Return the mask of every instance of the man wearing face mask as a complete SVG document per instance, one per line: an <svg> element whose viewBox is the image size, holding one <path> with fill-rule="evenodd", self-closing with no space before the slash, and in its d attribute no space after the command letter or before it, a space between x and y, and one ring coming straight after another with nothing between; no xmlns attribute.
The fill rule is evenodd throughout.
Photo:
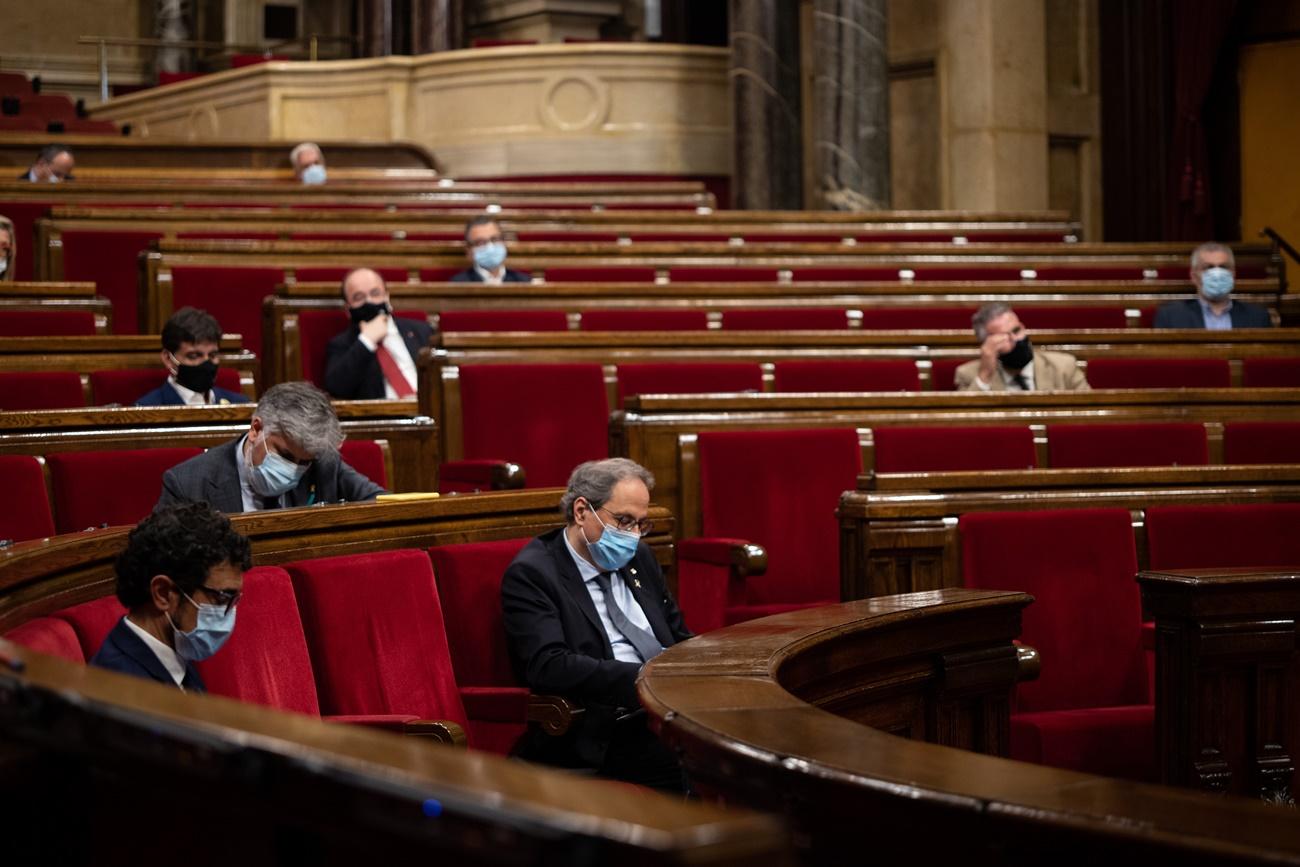
<svg viewBox="0 0 1300 867"><path fill-rule="evenodd" d="M15 237L12 221L6 217L0 216L0 281L12 282L16 271L15 262L16 252L14 243Z"/></svg>
<svg viewBox="0 0 1300 867"><path fill-rule="evenodd" d="M319 146L310 142L304 142L294 147L290 153L290 161L297 179L305 185L320 185L326 183L327 177L324 156Z"/></svg>
<svg viewBox="0 0 1300 867"><path fill-rule="evenodd" d="M325 388L335 399L394 399L414 396L417 376L415 361L420 349L430 343L435 330L425 321L393 317L386 283L376 271L361 267L345 275L341 288L344 304L352 321L351 326L330 340L326 350Z"/></svg>
<svg viewBox="0 0 1300 867"><path fill-rule="evenodd" d="M75 167L75 161L70 149L62 145L49 145L41 150L36 160L25 174L18 176L19 180L55 183L73 179L72 172Z"/></svg>
<svg viewBox="0 0 1300 867"><path fill-rule="evenodd" d="M506 268L504 264L508 252L499 225L490 215L479 215L468 222L465 229L466 255L472 266L452 276L450 282L481 282L493 285L505 283L526 283L532 281L528 273Z"/></svg>
<svg viewBox="0 0 1300 867"><path fill-rule="evenodd" d="M161 510L146 518L131 532L126 548L116 560L116 596L129 611L109 634L89 664L149 679L190 692L205 692L205 686L193 664L213 656L233 632L244 573L251 566L251 548L247 539L232 529L228 519L204 503L187 503Z"/></svg>
<svg viewBox="0 0 1300 867"><path fill-rule="evenodd" d="M215 404L247 403L248 399L244 395L214 386L219 365L221 329L214 317L199 309L186 307L176 311L163 328L161 360L169 375L165 383L136 400L136 406L197 406Z"/></svg>
<svg viewBox="0 0 1300 867"><path fill-rule="evenodd" d="M1268 310L1257 305L1232 299L1230 295L1234 287L1235 261L1231 248L1221 243L1210 242L1199 245L1192 253L1190 264L1190 278L1197 291L1196 299L1164 303L1157 309L1153 323L1156 328L1227 330L1235 328L1265 328L1274 326Z"/></svg>
<svg viewBox="0 0 1300 867"><path fill-rule="evenodd" d="M346 464L337 451L344 437L328 396L307 382L290 382L269 388L258 403L247 433L233 441L211 449L168 470L163 477L162 492L155 511L178 502L206 501L224 514L342 502L370 501L385 490Z"/></svg>
<svg viewBox="0 0 1300 867"><path fill-rule="evenodd" d="M960 391L1020 391L1085 390L1090 389L1084 374L1074 356L1064 353L1033 348L1028 331L1008 304L998 302L983 305L972 317L973 330L980 344L980 359L962 364L955 372L955 388Z"/></svg>
<svg viewBox="0 0 1300 867"><path fill-rule="evenodd" d="M566 735L555 737L531 731L518 752L522 758L563 767L590 769L603 776L677 792L684 791L683 773L673 757L646 727L634 684L643 664L669 646L692 637L668 591L653 552L640 539L653 528L648 519L653 475L625 457L583 463L574 470L560 504L567 525L534 538L517 556L504 574L501 588L504 624L515 668L533 693L560 695L586 708Z"/></svg>

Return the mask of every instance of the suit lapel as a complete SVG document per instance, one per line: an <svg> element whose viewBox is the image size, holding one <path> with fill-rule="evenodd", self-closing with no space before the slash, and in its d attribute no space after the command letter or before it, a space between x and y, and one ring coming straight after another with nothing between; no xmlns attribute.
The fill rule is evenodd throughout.
<svg viewBox="0 0 1300 867"><path fill-rule="evenodd" d="M593 628L600 637L608 653L612 656L612 648L609 644L608 636L596 610L590 594L567 547L563 537L564 529L561 529L548 547L551 555L556 564L561 580L561 584L582 611Z"/></svg>
<svg viewBox="0 0 1300 867"><path fill-rule="evenodd" d="M149 673L153 679L166 684L175 685L175 681L156 655L126 624L124 618L114 630L111 636L114 643L123 654L129 657Z"/></svg>
<svg viewBox="0 0 1300 867"><path fill-rule="evenodd" d="M207 480L208 503L218 511L229 514L244 512L242 492L236 460L236 451L243 441L243 437L218 448L218 451L225 450L217 456L218 472Z"/></svg>
<svg viewBox="0 0 1300 867"><path fill-rule="evenodd" d="M398 320L401 334L409 352L413 362L417 362L420 350L426 345L420 339L415 328Z"/></svg>
<svg viewBox="0 0 1300 867"><path fill-rule="evenodd" d="M1043 355L1036 352L1033 362L1034 374L1034 390L1052 390L1057 388L1059 384L1055 382L1054 370Z"/></svg>

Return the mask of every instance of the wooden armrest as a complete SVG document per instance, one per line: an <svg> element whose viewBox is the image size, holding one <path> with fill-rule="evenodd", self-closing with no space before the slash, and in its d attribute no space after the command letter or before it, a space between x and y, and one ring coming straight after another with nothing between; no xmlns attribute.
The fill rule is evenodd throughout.
<svg viewBox="0 0 1300 867"><path fill-rule="evenodd" d="M1041 671L1041 661L1038 651L1033 647L1017 644L1017 659L1019 666L1018 682L1026 682L1038 679Z"/></svg>
<svg viewBox="0 0 1300 867"><path fill-rule="evenodd" d="M405 724L401 733L410 736L427 737L437 742L464 749L467 745L467 736L465 730L457 723L451 721L433 720L415 720Z"/></svg>
<svg viewBox="0 0 1300 867"><path fill-rule="evenodd" d="M763 546L738 539L712 538L695 538L681 541L678 546L678 558L715 565L731 567L733 577L744 577L764 574L767 567L767 555Z"/></svg>
<svg viewBox="0 0 1300 867"><path fill-rule="evenodd" d="M440 476L443 481L475 486L481 489L494 490L510 490L524 488L526 477L524 469L517 464L502 460L463 460L444 462L440 468Z"/></svg>
<svg viewBox="0 0 1300 867"><path fill-rule="evenodd" d="M584 708L560 696L548 695L530 695L527 716L529 723L538 724L546 734L553 736L562 735L568 731L577 716L586 712Z"/></svg>

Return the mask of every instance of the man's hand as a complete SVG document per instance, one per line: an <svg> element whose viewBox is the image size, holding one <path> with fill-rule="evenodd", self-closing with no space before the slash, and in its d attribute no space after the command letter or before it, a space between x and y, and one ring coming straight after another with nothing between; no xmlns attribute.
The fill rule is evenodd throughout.
<svg viewBox="0 0 1300 867"><path fill-rule="evenodd" d="M381 345L388 331L389 320L387 313L382 313L368 321L359 325L360 334L376 346Z"/></svg>
<svg viewBox="0 0 1300 867"><path fill-rule="evenodd" d="M1001 355L1009 351L1015 345L1015 340L1010 332L989 334L981 346L980 368L978 374L979 378L986 384L990 383L996 374L998 362Z"/></svg>

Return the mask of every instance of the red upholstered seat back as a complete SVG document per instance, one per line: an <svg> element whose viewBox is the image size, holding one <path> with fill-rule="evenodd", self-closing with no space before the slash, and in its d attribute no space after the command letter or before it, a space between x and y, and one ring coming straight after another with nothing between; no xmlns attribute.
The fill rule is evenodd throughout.
<svg viewBox="0 0 1300 867"><path fill-rule="evenodd" d="M349 317L341 308L334 310L303 310L298 313L298 328L303 379L318 385L323 383L325 374L327 347L330 340L349 326Z"/></svg>
<svg viewBox="0 0 1300 867"><path fill-rule="evenodd" d="M54 535L54 527L43 473L39 460L35 457L23 455L0 456L0 484L6 495L0 499L0 538L16 542L47 537Z"/></svg>
<svg viewBox="0 0 1300 867"><path fill-rule="evenodd" d="M1155 570L1236 567L1263 568L1300 568L1300 503L1267 503L1261 504L1150 507L1146 512L1149 567Z"/></svg>
<svg viewBox="0 0 1300 867"><path fill-rule="evenodd" d="M93 371L89 374L94 405L120 404L124 406L131 406L141 397L160 386L166 381L168 374L164 367L152 368ZM239 371L228 367L219 367L215 386L238 393L242 392Z"/></svg>
<svg viewBox="0 0 1300 867"><path fill-rule="evenodd" d="M80 376L74 372L54 372L32 371L28 372L11 372L0 373L0 410L26 410L75 408L85 406L86 402Z"/></svg>
<svg viewBox="0 0 1300 867"><path fill-rule="evenodd" d="M1028 426L967 426L963 427L884 427L873 429L875 471L880 472L926 472L1033 468L1037 463L1032 432Z"/></svg>
<svg viewBox="0 0 1300 867"><path fill-rule="evenodd" d="M52 453L45 458L50 471L56 529L61 533L77 532L92 526L135 524L151 512L161 493L161 479L166 470L203 452L199 447L113 451Z"/></svg>
<svg viewBox="0 0 1300 867"><path fill-rule="evenodd" d="M426 268L419 269L419 277L422 282L440 282L449 280L451 277L463 270L461 267L449 266L448 267Z"/></svg>
<svg viewBox="0 0 1300 867"><path fill-rule="evenodd" d="M917 391L921 387L916 363L910 360L894 360L804 361L789 361L777 362L774 367L774 384L776 392L822 392Z"/></svg>
<svg viewBox="0 0 1300 867"><path fill-rule="evenodd" d="M439 328L444 332L523 331L553 332L569 330L566 312L558 310L482 310L478 311L448 311L439 315Z"/></svg>
<svg viewBox="0 0 1300 867"><path fill-rule="evenodd" d="M546 268L544 274L547 282L622 282L653 283L656 277L656 269L652 267L619 266L599 267L560 266Z"/></svg>
<svg viewBox="0 0 1300 867"><path fill-rule="evenodd" d="M438 593L429 557L422 551L398 550L296 562L285 566L292 578L316 680L321 709L324 714L413 714L426 719L446 719L466 725L466 717L456 684Z"/></svg>
<svg viewBox="0 0 1300 867"><path fill-rule="evenodd" d="M776 268L733 266L695 266L693 267L673 267L669 269L670 281L675 283L684 282L774 282L778 280L779 272Z"/></svg>
<svg viewBox="0 0 1300 867"><path fill-rule="evenodd" d="M583 312L581 316L581 328L585 331L662 331L705 330L708 326L708 313L702 310L643 309L633 310L592 310Z"/></svg>
<svg viewBox="0 0 1300 867"><path fill-rule="evenodd" d="M1191 358L1135 359L1116 358L1108 359L1099 358L1088 361L1087 377L1091 387L1116 389L1125 388L1225 388L1230 386L1229 362L1225 359Z"/></svg>
<svg viewBox="0 0 1300 867"><path fill-rule="evenodd" d="M57 202L45 201L2 201L0 205L0 213L6 216L13 222L15 237L13 241L18 252L14 279L24 281L34 280L34 222L48 215L48 210ZM114 298L115 319L121 315L121 309ZM98 290L101 295L106 294L101 283ZM118 327L118 333L134 333ZM132 286L134 289L134 272L132 272ZM75 279L68 276L64 279ZM129 324L134 324L133 319Z"/></svg>
<svg viewBox="0 0 1300 867"><path fill-rule="evenodd" d="M85 660L89 661L98 651L104 641L120 619L125 615L126 610L115 596L108 596L69 607L56 612L53 616L68 623L75 632Z"/></svg>
<svg viewBox="0 0 1300 867"><path fill-rule="evenodd" d="M839 598L839 531L835 511L842 493L853 488L861 468L861 449L854 429L772 430L768 431L706 432L698 436L703 536L745 539L766 547L769 565L765 575L746 579L747 598L729 600L729 604L754 604L830 602Z"/></svg>
<svg viewBox="0 0 1300 867"><path fill-rule="evenodd" d="M1018 711L1027 712L1140 704L1147 703L1147 670L1141 643L1141 619L1135 548L1129 512L1123 509L1075 509L1032 512L1021 511L970 513L959 519L965 587L1025 591L1036 599L1024 612L1021 640L1040 651L1043 675L1036 681L1020 684L1017 689Z"/></svg>
<svg viewBox="0 0 1300 867"><path fill-rule="evenodd" d="M0 336L86 336L95 334L95 315L88 311L61 310L49 311L25 310L10 310L0 317Z"/></svg>
<svg viewBox="0 0 1300 867"><path fill-rule="evenodd" d="M1231 422L1224 425L1224 463L1234 464L1300 463L1300 422Z"/></svg>
<svg viewBox="0 0 1300 867"><path fill-rule="evenodd" d="M272 267L205 266L177 266L172 269L174 310L189 305L205 310L217 319L225 333L241 333L243 347L262 356L262 304L265 297L274 293L277 284L284 282L283 269Z"/></svg>
<svg viewBox="0 0 1300 867"><path fill-rule="evenodd" d="M1047 431L1049 466L1056 468L1082 468L1160 466L1203 466L1209 462L1205 425L1198 423L1139 423L1135 424L1117 424L1049 425Z"/></svg>
<svg viewBox="0 0 1300 867"><path fill-rule="evenodd" d="M732 363L683 362L679 363L656 363L622 364L618 365L618 399L621 406L624 396L655 393L676 394L726 393L762 390L762 370L758 364Z"/></svg>
<svg viewBox="0 0 1300 867"><path fill-rule="evenodd" d="M1279 357L1275 358L1243 358L1242 378L1243 386L1248 387L1300 387L1300 358L1290 357Z"/></svg>
<svg viewBox="0 0 1300 867"><path fill-rule="evenodd" d="M970 328L971 318L976 308L957 307L953 308L945 307L930 308L920 307L885 307L864 309L860 328L867 330L942 329L965 330Z"/></svg>
<svg viewBox="0 0 1300 867"><path fill-rule="evenodd" d="M934 359L931 365L931 383L933 391L950 391L955 390L955 371L970 359Z"/></svg>
<svg viewBox="0 0 1300 867"><path fill-rule="evenodd" d="M1028 328L1039 329L1122 329L1127 327L1127 316L1123 307L1017 307L1017 312L1023 324Z"/></svg>
<svg viewBox="0 0 1300 867"><path fill-rule="evenodd" d="M458 682L468 686L516 686L503 626L500 595L500 583L505 570L515 556L530 540L525 538L500 541L439 546L428 549L440 594L446 613L446 629Z"/></svg>
<svg viewBox="0 0 1300 867"><path fill-rule="evenodd" d="M87 661L83 653L76 634L70 624L60 619L49 617L38 617L24 623L5 633L4 638L35 651L52 655L74 662L83 663Z"/></svg>
<svg viewBox="0 0 1300 867"><path fill-rule="evenodd" d="M372 440L349 440L344 441L339 450L343 460L354 469L382 487L388 488L388 481L383 450L379 444Z"/></svg>
<svg viewBox="0 0 1300 867"><path fill-rule="evenodd" d="M820 330L847 329L849 320L845 308L756 308L748 309L725 310L722 315L722 328L732 330Z"/></svg>
<svg viewBox="0 0 1300 867"><path fill-rule="evenodd" d="M65 281L95 281L97 293L111 301L114 313L113 322L115 332L121 334L138 334L139 319L138 296L138 255L148 247L149 243L162 237L160 232L135 231L131 232L70 229L62 232L62 251ZM185 306L178 300L176 308Z"/></svg>
<svg viewBox="0 0 1300 867"><path fill-rule="evenodd" d="M296 282L340 282L352 270L352 266L324 266L319 267L296 268L294 274ZM405 267L389 267L373 268L387 283L399 283L408 281L408 271Z"/></svg>
<svg viewBox="0 0 1300 867"><path fill-rule="evenodd" d="M484 364L460 366L463 425L464 457L468 459L498 459L511 461L524 467L528 487L563 486L577 463L608 457L608 407L602 368L597 364L564 364L542 365Z"/></svg>
<svg viewBox="0 0 1300 867"><path fill-rule="evenodd" d="M288 573L279 567L256 567L244 573L243 594L237 608L235 629L221 650L208 660L197 665L209 692L248 702L316 716L320 713L313 671L292 582Z"/></svg>

